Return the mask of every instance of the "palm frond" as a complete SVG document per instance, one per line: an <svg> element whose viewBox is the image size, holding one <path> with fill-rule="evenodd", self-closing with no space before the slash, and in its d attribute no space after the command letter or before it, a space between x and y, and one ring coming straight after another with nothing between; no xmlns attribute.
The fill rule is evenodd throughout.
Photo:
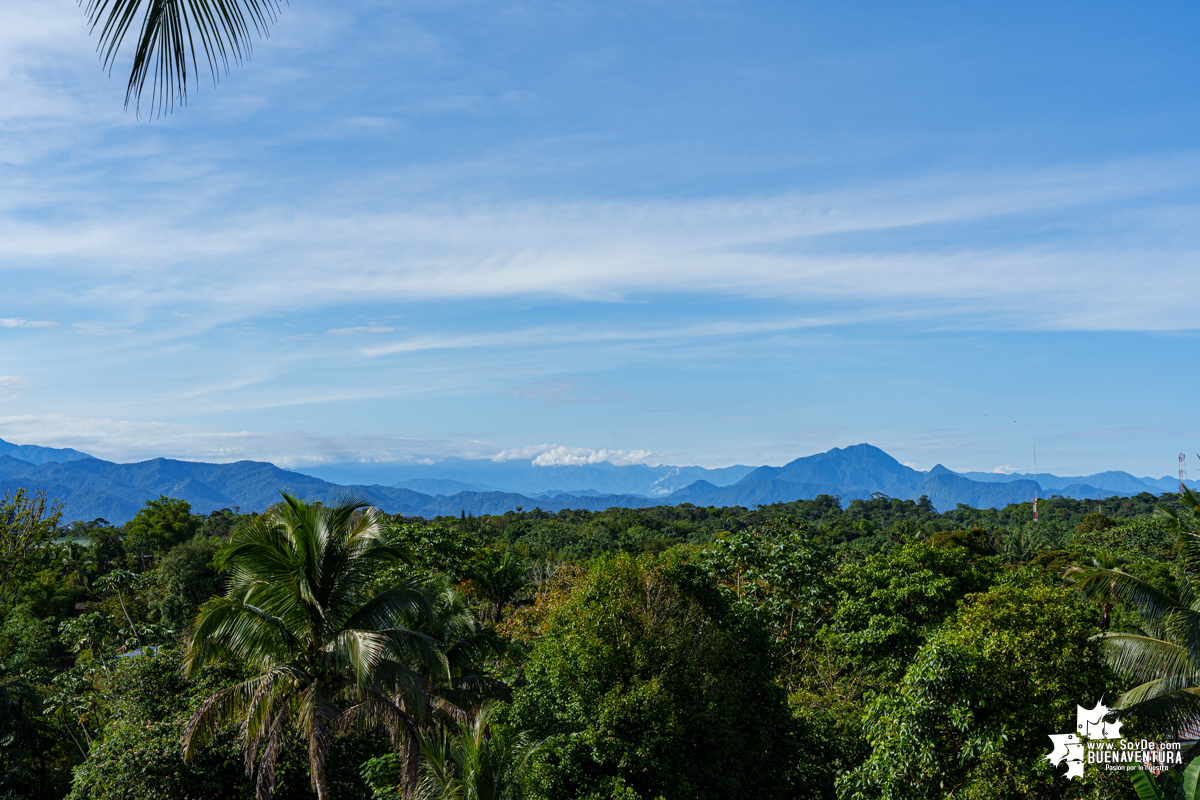
<svg viewBox="0 0 1200 800"><path fill-rule="evenodd" d="M269 673L217 691L203 702L190 716L185 726L182 743L182 753L185 760L191 759L199 747L203 747L217 731L235 722L243 722L243 739L246 735L246 709L266 692L270 692L281 676L276 673Z"/></svg>
<svg viewBox="0 0 1200 800"><path fill-rule="evenodd" d="M266 744L259 759L258 774L256 784L256 800L270 800L275 789L275 767L286 743L286 735L291 718L289 705L284 705L275 716L270 727L269 733L266 738Z"/></svg>
<svg viewBox="0 0 1200 800"><path fill-rule="evenodd" d="M1177 600L1148 583L1120 570L1074 566L1065 571L1064 579L1073 584L1088 598L1104 602L1127 601L1136 606L1143 617L1156 620L1166 614L1188 608Z"/></svg>
<svg viewBox="0 0 1200 800"><path fill-rule="evenodd" d="M1118 673L1129 676L1141 681L1148 681L1179 676L1196 676L1198 672L1196 661L1188 650L1176 643L1159 639L1123 633L1108 633L1101 639L1109 663Z"/></svg>
<svg viewBox="0 0 1200 800"><path fill-rule="evenodd" d="M186 676L194 678L202 665L211 661L231 656L252 665L277 665L293 659L302 647L297 635L280 619L237 598L225 597L206 600L192 626L185 653L183 669Z"/></svg>
<svg viewBox="0 0 1200 800"><path fill-rule="evenodd" d="M333 670L349 674L354 681L356 690L361 693L366 690L380 662L389 652L389 642L385 635L367 630L343 630L328 647L329 657L327 664Z"/></svg>
<svg viewBox="0 0 1200 800"><path fill-rule="evenodd" d="M280 10L277 0L88 0L85 9L91 28L99 31L98 49L105 67L111 72L123 44L137 26L138 31L126 93L126 108L132 100L138 107L148 80L151 88L151 108L160 114L178 104L186 104L190 65L193 73L198 73L201 61L197 56L197 43L215 85L221 72L228 73L231 63L240 64L251 52L251 29L260 37L267 35Z"/></svg>
<svg viewBox="0 0 1200 800"><path fill-rule="evenodd" d="M1200 724L1200 687L1180 678L1168 678L1138 686L1121 696L1115 706L1125 716L1132 716L1158 734L1177 738L1194 733Z"/></svg>
<svg viewBox="0 0 1200 800"><path fill-rule="evenodd" d="M340 622L347 628L371 628L396 626L416 620L432 617L434 612L427 596L414 582L404 582L378 593L353 608L351 615Z"/></svg>

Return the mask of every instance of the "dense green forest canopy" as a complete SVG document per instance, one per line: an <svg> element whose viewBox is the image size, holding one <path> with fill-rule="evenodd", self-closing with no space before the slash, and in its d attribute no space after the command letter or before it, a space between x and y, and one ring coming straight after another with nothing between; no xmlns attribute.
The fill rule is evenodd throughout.
<svg viewBox="0 0 1200 800"><path fill-rule="evenodd" d="M258 515L228 509L197 516L183 500L158 497L125 525L59 519L52 499L21 492L0 502L0 798L556 798L643 800L741 796L792 798L1137 798L1128 773L1092 770L1074 781L1046 761L1051 735L1073 730L1075 705L1125 698L1129 731L1167 737L1180 720L1200 719L1185 697L1200 681L1200 666L1186 648L1192 554L1200 564L1196 497L1146 494L1097 502L1051 497L1032 504L939 512L926 500L820 498L751 508L678 506L417 519L287 500ZM1170 648L1177 687L1136 689ZM1165 772L1154 786L1176 797L1180 776Z"/></svg>

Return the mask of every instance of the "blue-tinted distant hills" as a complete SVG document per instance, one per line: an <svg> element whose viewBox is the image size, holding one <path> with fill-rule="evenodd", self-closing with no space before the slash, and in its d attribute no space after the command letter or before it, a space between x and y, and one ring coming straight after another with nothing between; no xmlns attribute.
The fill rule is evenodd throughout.
<svg viewBox="0 0 1200 800"><path fill-rule="evenodd" d="M0 492L22 488L44 492L63 503L64 520L91 520L99 517L118 524L129 519L149 500L164 495L188 500L196 514L237 507L244 511L261 511L279 500L281 490L311 499L328 501L347 493L360 494L384 511L412 516L432 516L463 513L495 514L521 507L556 511L566 508L601 510L614 506L639 507L657 504L643 496L604 494L580 497L565 493L537 498L516 493L493 491L462 491L443 497L401 487L377 485L341 485L262 462L244 461L226 464L181 461L160 458L131 464L120 464L89 457L58 462L50 461L38 464L0 454Z"/></svg>
<svg viewBox="0 0 1200 800"><path fill-rule="evenodd" d="M733 467L711 471L700 467L595 465L540 467L525 463L449 459L430 465L406 465L425 477L400 477L394 484L337 482L264 462L244 461L224 465L159 458L127 465L106 461L72 450L11 445L0 440L0 492L19 488L44 491L63 503L65 520L105 519L118 524L131 518L147 501L162 495L186 499L197 513L235 507L245 511L261 511L278 501L281 489L310 499L328 501L348 492L361 495L386 512L415 516L503 513L518 508L550 511L689 504L701 506L752 506L834 495L847 502L880 493L907 500L928 496L935 507L946 511L961 503L976 507L999 507L1032 499L1035 485L1032 476L989 473L957 473L939 465L925 473L907 467L877 447L861 444L800 458L780 467ZM1090 476L1064 478L1038 474L1038 495L1059 494L1079 499L1171 491L1178 485L1174 478L1140 479L1123 472L1105 472ZM515 490L512 485L542 487L536 490ZM382 474L364 469L352 474ZM404 470L391 467L390 478Z"/></svg>
<svg viewBox="0 0 1200 800"><path fill-rule="evenodd" d="M893 497L915 500L927 495L939 511L954 509L959 503L975 507L998 507L1031 500L1034 494L1034 482L1030 476L977 473L959 474L939 465L925 473L903 465L879 448L865 443L797 459L781 467L760 467L730 486L718 487L698 482L665 498L669 502L688 502L698 505L750 505L812 498L820 494L834 494L846 501L868 498L877 492ZM1038 495L1059 494L1077 499L1130 495L1145 492L1157 494L1175 489L1178 483L1165 478L1153 483L1122 472L1107 472L1085 478L1060 479L1052 475L1038 475ZM973 476L987 476L988 480L981 480Z"/></svg>
<svg viewBox="0 0 1200 800"><path fill-rule="evenodd" d="M1038 474L1036 478L1040 486L1048 490L1060 493L1086 488L1112 492L1127 496L1143 492L1159 493L1176 491L1178 487L1178 477L1168 477L1161 478L1137 477L1122 471L1108 471L1087 476L1061 477L1049 474ZM1033 480L1035 475L1027 473L999 473L965 472L960 474L970 479L982 482L1009 482L1017 480ZM1195 488L1200 482L1188 480L1188 486Z"/></svg>
<svg viewBox="0 0 1200 800"><path fill-rule="evenodd" d="M583 465L536 466L529 460L494 461L486 459L470 460L453 457L426 464L347 464L299 469L301 473L340 484L379 484L411 488L441 494L438 484L428 483L450 481L476 489L497 490L535 496L555 491L573 493L590 491L602 494L634 494L649 497L664 497L699 480L705 480L720 486L734 483L756 468L740 465L715 469L692 466L650 466L642 464L619 466L607 462Z"/></svg>
<svg viewBox="0 0 1200 800"><path fill-rule="evenodd" d="M16 445L0 440L0 455L18 459L34 464L41 464L49 462L62 462L81 459L90 458L88 454L68 448L51 448L32 445Z"/></svg>
<svg viewBox="0 0 1200 800"><path fill-rule="evenodd" d="M449 479L411 479L394 484L399 488L404 488L423 493L433 495L447 496L463 492L478 492L501 491L495 487L477 484L471 484Z"/></svg>

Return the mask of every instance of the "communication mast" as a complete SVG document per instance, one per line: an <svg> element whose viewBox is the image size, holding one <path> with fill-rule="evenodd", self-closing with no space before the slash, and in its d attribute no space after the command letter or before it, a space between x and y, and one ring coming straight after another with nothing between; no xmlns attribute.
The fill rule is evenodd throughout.
<svg viewBox="0 0 1200 800"><path fill-rule="evenodd" d="M1186 477L1185 454L1181 452L1178 457L1179 467L1179 475L1180 493L1182 494L1186 485Z"/></svg>
<svg viewBox="0 0 1200 800"><path fill-rule="evenodd" d="M1035 446L1033 450L1034 464L1034 480L1033 493L1034 491L1032 511L1033 509L1033 519L1036 523L1038 519L1037 502L1038 504L1037 486L1038 488L1037 479L1036 450Z"/></svg>

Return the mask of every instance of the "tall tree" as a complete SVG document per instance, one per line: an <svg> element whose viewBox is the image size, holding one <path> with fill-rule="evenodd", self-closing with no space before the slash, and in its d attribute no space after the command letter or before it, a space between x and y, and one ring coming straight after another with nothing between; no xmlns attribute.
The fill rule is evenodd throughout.
<svg viewBox="0 0 1200 800"><path fill-rule="evenodd" d="M526 566L519 557L507 550L500 554L493 550L484 550L480 555L479 561L470 572L471 585L477 595L485 604L484 615L488 621L494 624L500 622L504 606L516 599L529 583L526 573Z"/></svg>
<svg viewBox="0 0 1200 800"><path fill-rule="evenodd" d="M48 500L44 492L29 493L24 488L0 497L0 608L2 608L14 583L26 576L48 553L45 546L54 535L61 516L61 505Z"/></svg>
<svg viewBox="0 0 1200 800"><path fill-rule="evenodd" d="M418 585L409 581L379 591L370 588L377 566L402 559L404 554L381 540L377 513L363 500L347 498L331 506L309 503L284 494L285 501L238 530L218 566L231 572L227 595L205 602L190 632L183 670L191 678L206 661L235 659L254 673L251 678L211 695L191 716L183 739L184 756L189 758L222 727L240 723L247 771L253 773L257 762L256 796L261 800L271 797L275 783L274 768L290 730L297 730L307 744L311 782L320 800L329 798L325 767L333 736L343 725L345 707L368 694L419 697L425 678L407 665L416 660L445 672L445 658L429 638L406 627L403 621L427 612L427 603Z"/></svg>
<svg viewBox="0 0 1200 800"><path fill-rule="evenodd" d="M797 728L786 711L784 691L774 683L774 647L756 620L736 610L707 573L669 557L605 556L597 559L566 596L543 596L530 612L544 614L506 721L546 743L531 765L526 796L538 800L613 795L628 788L644 797L668 800L751 797L763 799L809 794L791 790Z"/></svg>
<svg viewBox="0 0 1200 800"><path fill-rule="evenodd" d="M146 501L145 506L126 524L124 545L130 568L142 571L152 567L156 556L189 539L200 529L200 519L192 515L188 501L161 496L156 499Z"/></svg>
<svg viewBox="0 0 1200 800"><path fill-rule="evenodd" d="M1062 588L1002 586L964 598L959 615L924 641L895 690L878 694L865 705L865 731L873 749L864 763L839 775L838 788L841 800L932 800L936 798L1079 798L1076 788L1054 771L1044 757L1049 734L1071 730L1079 703L1091 707L1112 686L1095 640L1097 614ZM1084 785L1100 780L1096 796L1116 799L1127 784L1121 772L1086 775Z"/></svg>

